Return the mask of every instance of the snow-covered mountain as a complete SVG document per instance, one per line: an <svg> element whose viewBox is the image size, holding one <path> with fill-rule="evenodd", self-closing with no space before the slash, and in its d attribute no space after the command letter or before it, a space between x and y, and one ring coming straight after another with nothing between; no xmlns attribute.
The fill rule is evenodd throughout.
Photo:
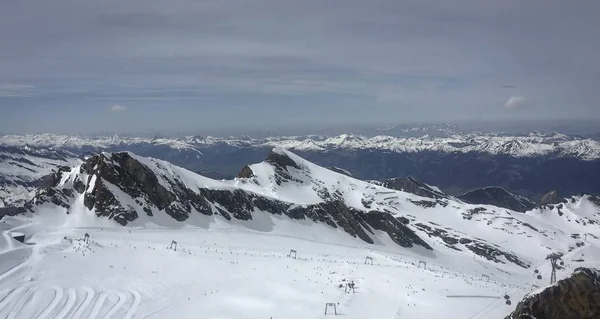
<svg viewBox="0 0 600 319"><path fill-rule="evenodd" d="M401 318L446 317L450 310L457 318L502 318L515 308L504 305L504 293L515 301L548 279L545 257L549 252L564 252L568 270L600 261L600 198L582 195L521 213L489 205L473 205L449 198L428 198L380 186L320 167L282 148L274 148L263 162L243 167L236 179L216 181L162 160L138 156L130 152L99 153L71 166L62 166L49 176L26 205L27 213L2 218L0 242L0 287L0 317L134 318L197 317L201 311L203 318L324 318L325 303L336 304L336 310L347 318ZM28 246L10 239L22 235ZM359 293L348 293L350 281ZM536 269L545 277L541 281L532 270Z"/></svg>
<svg viewBox="0 0 600 319"><path fill-rule="evenodd" d="M61 166L71 166L77 164L78 160L75 154L62 150L52 150L44 148L31 147L27 146L21 147L0 145L0 208L7 206L21 205L31 197L31 191L38 185L36 181Z"/></svg>
<svg viewBox="0 0 600 319"><path fill-rule="evenodd" d="M241 147L282 147L287 149L304 151L309 150L318 151L332 149L363 150L382 150L412 153L425 151L470 153L475 152L496 155L500 154L518 157L528 157L542 155L551 155L559 157L571 157L587 160L600 159L600 142L591 139L564 135L559 133L545 133L535 132L528 135L513 136L491 133L456 133L449 136L437 137L426 135L419 137L397 137L382 135L372 137L350 134L344 134L332 137L322 136L276 137L261 138L241 137L230 137L226 138L189 136L180 138L151 137L132 137L108 136L90 137L46 134L34 135L7 135L0 137L0 145L7 145L21 147L26 145L39 147L58 148L73 150L89 149L102 150L119 148L128 149L145 145L162 146L181 151L190 151L200 154L203 147L220 144Z"/></svg>
<svg viewBox="0 0 600 319"><path fill-rule="evenodd" d="M63 214L105 217L122 225L173 224L179 222L195 222L203 215L226 220L250 221L266 213L296 220L305 220L324 224L341 230L368 243L375 243L390 240L403 247L419 246L430 251L435 244L448 248L500 263L510 262L525 268L530 267L525 251L504 251L497 242L484 240L491 232L500 237L515 233L527 238L533 234L542 238L547 230L539 232L526 225L537 224L536 217L544 221L540 211L523 216L512 211L489 205L472 205L448 198L431 199L369 183L323 168L307 161L284 149L275 148L264 162L244 167L236 179L231 181L217 181L199 175L161 160L141 157L129 152L99 154L72 168L63 167L49 178L48 186L38 190L33 199L24 206L34 214L41 208L46 209L50 205ZM575 223L596 223L595 211L592 215L572 216ZM472 231L474 225L486 229L486 234ZM566 243L573 240L568 233L562 239ZM588 200L584 197L573 200L573 204ZM558 226L563 234L565 225ZM520 240L513 235L510 240Z"/></svg>

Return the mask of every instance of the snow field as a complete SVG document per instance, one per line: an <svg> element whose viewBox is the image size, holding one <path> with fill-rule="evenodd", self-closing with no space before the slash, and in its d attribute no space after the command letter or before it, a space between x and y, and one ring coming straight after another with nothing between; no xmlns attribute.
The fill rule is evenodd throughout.
<svg viewBox="0 0 600 319"><path fill-rule="evenodd" d="M324 243L304 238L232 229L158 229L98 228L91 227L64 229L33 234L28 240L36 245L24 246L32 251L25 260L17 258L17 265L0 277L0 317L17 318L307 318L324 318L325 302L336 303L338 313L347 318L420 318L432 316L446 317L452 308L452 318L467 318L490 302L484 298L448 298L449 295L502 296L508 289L513 290L514 298L519 298L532 288L513 281L513 275L469 257L459 261L464 270L451 269L445 265L450 256L424 257L414 253L388 247L374 247L353 239L338 244ZM356 293L344 293L345 283L353 280L356 284ZM498 318L512 310L503 304L498 310ZM173 239L179 244L176 251L169 248ZM298 251L297 258L288 257L290 249ZM23 251L22 247L8 249L3 253ZM365 265L366 256L373 257L373 265ZM84 233L90 233L90 244L84 242ZM427 261L426 269L418 265L420 260ZM481 277L481 273L489 274L490 280Z"/></svg>

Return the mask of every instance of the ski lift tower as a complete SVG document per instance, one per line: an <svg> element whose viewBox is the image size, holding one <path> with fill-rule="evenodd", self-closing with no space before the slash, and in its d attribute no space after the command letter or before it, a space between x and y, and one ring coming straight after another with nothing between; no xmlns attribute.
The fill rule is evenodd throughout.
<svg viewBox="0 0 600 319"><path fill-rule="evenodd" d="M559 270L564 269L562 259L563 255L562 253L552 253L548 255L547 254L546 260L550 260L551 264L552 267L550 284L552 284L556 283L556 272L557 268ZM559 263L560 260L560 265Z"/></svg>

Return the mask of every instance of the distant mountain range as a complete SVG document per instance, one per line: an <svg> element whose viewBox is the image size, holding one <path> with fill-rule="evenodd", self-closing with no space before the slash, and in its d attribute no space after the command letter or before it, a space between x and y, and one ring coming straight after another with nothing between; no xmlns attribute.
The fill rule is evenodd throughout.
<svg viewBox="0 0 600 319"><path fill-rule="evenodd" d="M402 131L411 132L422 137L396 137L385 135L367 137L358 135L274 137L258 138L246 137L212 137L190 136L177 138L157 136L153 137L109 136L92 137L45 134L35 135L5 135L0 137L0 145L3 151L0 160L0 199L8 203L25 199L28 185L43 172L48 174L50 166L64 164L101 152L131 151L138 155L158 158L214 179L229 179L235 176L246 163L261 161L274 146L288 149L321 166L330 167L360 179L384 181L411 176L417 181L439 187L441 192L453 196L492 185L496 185L510 192L537 202L550 190L556 190L562 197L584 193L600 193L600 143L592 139L578 136L570 136L554 132L548 133L534 132L523 135L510 135L495 133L458 133L452 126L442 125L433 127L392 127L380 129L380 134ZM14 190L8 197L7 187L21 190L19 197ZM24 161L35 164L27 169Z"/></svg>
<svg viewBox="0 0 600 319"><path fill-rule="evenodd" d="M566 135L554 132L550 133L533 132L527 135L513 136L495 133L482 133L454 134L442 137L421 134L429 131L419 131L420 137L397 137L382 135L372 137L350 134L343 134L331 137L325 136L303 136L256 138L246 137L230 137L226 138L216 137L190 136L178 138L170 138L158 136L152 138L144 137L132 137L108 136L90 137L44 134L38 135L5 135L0 137L0 145L57 148L80 152L87 150L110 149L122 147L142 147L147 146L162 147L174 150L191 152L199 156L204 148L218 146L227 146L243 148L281 147L299 151L323 151L339 149L350 151L367 150L376 150L400 153L437 152L450 153L477 153L493 155L504 155L516 157L527 157L544 156L574 158L585 160L600 160L600 142L587 138Z"/></svg>

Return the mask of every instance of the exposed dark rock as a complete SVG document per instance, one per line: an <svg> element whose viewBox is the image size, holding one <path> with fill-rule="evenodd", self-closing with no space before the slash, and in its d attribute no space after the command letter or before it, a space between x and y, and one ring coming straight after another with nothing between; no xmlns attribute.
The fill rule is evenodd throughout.
<svg viewBox="0 0 600 319"><path fill-rule="evenodd" d="M518 304L515 310L506 319L594 319L600 318L600 271L588 268L577 268L570 277L560 281L538 293L527 296Z"/></svg>
<svg viewBox="0 0 600 319"><path fill-rule="evenodd" d="M488 211L483 207L475 207L475 208L467 210L467 212L463 213L462 212L463 218L463 219L470 220L472 219L474 215L483 214L481 213L485 213Z"/></svg>
<svg viewBox="0 0 600 319"><path fill-rule="evenodd" d="M366 222L375 229L384 231L389 235L391 239L399 245L405 247L412 247L414 243L432 251L432 248L409 228L400 220L397 219L388 213L376 211L371 211L365 215Z"/></svg>
<svg viewBox="0 0 600 319"><path fill-rule="evenodd" d="M589 201L593 203L595 206L600 207L600 196L596 195L592 195L588 197Z"/></svg>
<svg viewBox="0 0 600 319"><path fill-rule="evenodd" d="M437 206L438 205L445 207L448 205L448 201L438 199L434 200L416 200L408 199L410 202L418 206L420 206L426 208L432 208Z"/></svg>
<svg viewBox="0 0 600 319"><path fill-rule="evenodd" d="M265 161L266 162L274 166L276 171L275 178L277 185L281 185L287 182L295 182L302 183L302 181L295 178L290 174L289 170L290 168L298 170L307 169L302 167L288 156L285 153L279 152L276 150L272 150Z"/></svg>
<svg viewBox="0 0 600 319"><path fill-rule="evenodd" d="M447 199L450 197L448 195L435 189L424 183L420 182L413 178L414 177L409 176L404 178L396 178L388 179L380 183L380 185L387 188L406 192L414 194L419 196L431 198L436 199Z"/></svg>
<svg viewBox="0 0 600 319"><path fill-rule="evenodd" d="M237 176L237 178L251 178L255 176L251 168L247 165L246 166L245 165Z"/></svg>
<svg viewBox="0 0 600 319"><path fill-rule="evenodd" d="M494 247L488 244L478 240L466 245L465 246L474 253L496 263L505 263L501 259L497 258L502 256L511 262L521 267L526 268L530 268L530 264L528 262L521 260L515 255L501 250L497 247Z"/></svg>
<svg viewBox="0 0 600 319"><path fill-rule="evenodd" d="M522 225L531 229L537 232L539 232L539 230L528 223L524 222L523 221Z"/></svg>
<svg viewBox="0 0 600 319"><path fill-rule="evenodd" d="M445 244L448 247L455 250L463 250L457 245L459 244L470 250L474 253L493 262L500 263L505 263L499 257L503 256L506 260L526 269L530 267L529 263L520 259L512 253L504 251L499 248L489 244L480 239L474 238L465 238L463 234L460 234L450 229L443 229L436 226L440 226L430 222L434 226L430 226L422 223L413 224L416 228L426 233L431 237L436 237L441 239Z"/></svg>
<svg viewBox="0 0 600 319"><path fill-rule="evenodd" d="M5 216L13 216L21 214L26 212L26 209L22 207L0 207L0 219Z"/></svg>
<svg viewBox="0 0 600 319"><path fill-rule="evenodd" d="M410 202L418 206L420 206L426 208L432 208L436 206L436 202L434 201L423 200L417 201L409 199Z"/></svg>
<svg viewBox="0 0 600 319"><path fill-rule="evenodd" d="M540 206L550 205L554 205L559 203L561 202L561 198L558 195L557 191L553 190L543 196L542 197L540 201Z"/></svg>
<svg viewBox="0 0 600 319"><path fill-rule="evenodd" d="M501 187L487 187L473 190L456 197L467 203L474 204L483 204L496 206L505 208L520 212L526 212L536 207L535 203L522 196L510 193Z"/></svg>
<svg viewBox="0 0 600 319"><path fill-rule="evenodd" d="M300 170L300 166L288 156L279 152L275 151L277 150L272 150L269 154L266 160L266 162L278 167L285 169L289 166Z"/></svg>

